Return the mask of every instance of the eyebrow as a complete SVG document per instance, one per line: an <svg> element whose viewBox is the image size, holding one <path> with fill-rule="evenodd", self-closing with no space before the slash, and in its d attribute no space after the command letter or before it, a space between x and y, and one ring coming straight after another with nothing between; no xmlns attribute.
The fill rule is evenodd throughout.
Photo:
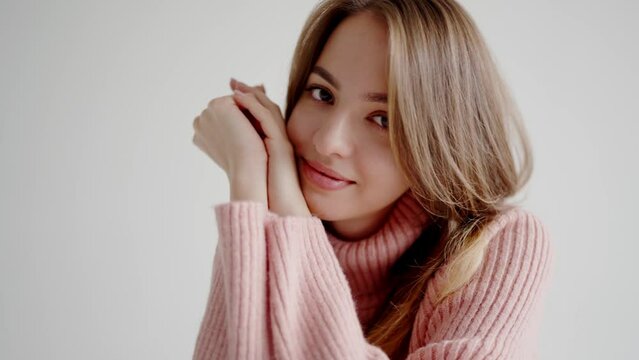
<svg viewBox="0 0 639 360"><path fill-rule="evenodd" d="M314 66L311 72L316 74L320 76L337 89L340 90L340 85L336 78L329 72L324 68L320 66ZM370 93L366 93L362 98L363 100L371 102L377 102L387 104L387 93L378 93L372 92Z"/></svg>

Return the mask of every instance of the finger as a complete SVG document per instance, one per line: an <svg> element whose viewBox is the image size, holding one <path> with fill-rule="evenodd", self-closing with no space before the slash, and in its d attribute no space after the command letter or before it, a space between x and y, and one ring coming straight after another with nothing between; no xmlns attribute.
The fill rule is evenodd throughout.
<svg viewBox="0 0 639 360"><path fill-rule="evenodd" d="M248 92L248 89L252 89L253 88L244 83L231 77L230 84L231 89L234 90L239 89L245 92Z"/></svg>
<svg viewBox="0 0 639 360"><path fill-rule="evenodd" d="M263 106L258 100L254 93L247 93L235 92L234 98L241 105L247 109L257 120L267 136L272 139L276 136L278 136L280 132L277 124L273 118L273 115L270 110Z"/></svg>
<svg viewBox="0 0 639 360"><path fill-rule="evenodd" d="M202 150L204 150L203 147L202 142L201 144L200 138L196 133L193 137L192 141L194 145L198 148Z"/></svg>
<svg viewBox="0 0 639 360"><path fill-rule="evenodd" d="M271 101L265 93L265 91L259 89L264 89L264 85L260 85L255 87L251 87L241 82L236 81L236 87L241 91L246 93L250 93L254 94L260 103L265 107L282 118L282 113L278 105Z"/></svg>
<svg viewBox="0 0 639 360"><path fill-rule="evenodd" d="M257 87L252 87L240 81L238 81L236 80L234 84L235 86L234 90L237 89L244 92L257 92L262 91L256 86Z"/></svg>
<svg viewBox="0 0 639 360"><path fill-rule="evenodd" d="M262 84L252 87L246 84L231 77L230 83L230 87L234 90L238 88L242 91L247 92L254 89L258 90L266 94L266 91L264 85Z"/></svg>
<svg viewBox="0 0 639 360"><path fill-rule="evenodd" d="M196 131L198 131L199 127L200 116L196 116L193 122L193 129Z"/></svg>
<svg viewBox="0 0 639 360"><path fill-rule="evenodd" d="M246 84L231 77L231 86L234 90L238 89L243 92L247 93L251 93L255 95L260 103L265 107L274 113L278 117L283 121L283 117L282 112L280 108L277 104L270 100L266 94L263 84L253 87L249 86Z"/></svg>

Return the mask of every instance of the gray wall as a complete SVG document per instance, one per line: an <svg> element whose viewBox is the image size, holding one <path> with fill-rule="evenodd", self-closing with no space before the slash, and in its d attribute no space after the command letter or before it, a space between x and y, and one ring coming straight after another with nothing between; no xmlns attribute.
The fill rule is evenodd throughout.
<svg viewBox="0 0 639 360"><path fill-rule="evenodd" d="M192 119L203 110L210 99L230 93L227 83L231 75L250 84L264 83L271 98L282 104L294 42L314 1L287 0L269 3L240 1L62 1L1 0L0 13L0 359L190 359L207 297L217 233L211 206L228 200L227 176L192 143ZM637 3L633 1L561 1L486 0L462 1L480 26L522 110L534 146L536 166L524 203L550 227L557 253L555 275L546 304L541 335L541 359L639 359L635 340L639 298L636 278L637 232L632 230L637 212L638 99Z"/></svg>

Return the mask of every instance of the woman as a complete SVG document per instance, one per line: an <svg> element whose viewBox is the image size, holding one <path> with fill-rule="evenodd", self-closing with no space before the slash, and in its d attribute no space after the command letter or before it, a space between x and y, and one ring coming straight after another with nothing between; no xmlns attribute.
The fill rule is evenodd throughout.
<svg viewBox="0 0 639 360"><path fill-rule="evenodd" d="M232 79L233 95L215 98L194 122L194 143L227 172L232 199L214 207L219 233L209 298L194 352L196 359L524 359L537 357L535 339L553 256L546 229L534 215L506 202L528 182L532 167L529 145L521 121L476 26L461 6L451 0L418 0L380 1L326 0L315 7L305 25L294 53L284 116L260 86L252 87Z"/></svg>

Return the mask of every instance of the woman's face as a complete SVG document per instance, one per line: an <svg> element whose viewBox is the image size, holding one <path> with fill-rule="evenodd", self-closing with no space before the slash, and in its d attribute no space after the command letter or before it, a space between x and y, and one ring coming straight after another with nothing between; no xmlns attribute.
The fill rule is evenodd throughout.
<svg viewBox="0 0 639 360"><path fill-rule="evenodd" d="M370 235L381 226L392 205L408 188L392 156L389 138L386 97L387 89L388 57L387 34L384 22L368 13L359 13L343 20L329 38L306 84L306 89L293 110L287 125L288 136L295 150L301 187L311 213L328 222L332 231L344 239L354 240ZM350 182L335 182L313 171L308 171L306 160L315 165L320 164L346 178Z"/></svg>

